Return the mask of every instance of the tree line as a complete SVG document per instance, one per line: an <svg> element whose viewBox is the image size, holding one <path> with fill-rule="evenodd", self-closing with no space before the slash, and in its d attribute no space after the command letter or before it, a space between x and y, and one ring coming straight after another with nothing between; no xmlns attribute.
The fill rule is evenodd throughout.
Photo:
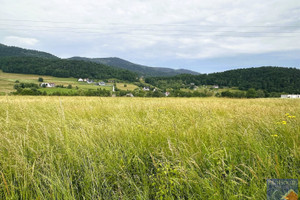
<svg viewBox="0 0 300 200"><path fill-rule="evenodd" d="M214 85L230 87L238 87L238 89L246 91L253 87L256 90L261 90L265 91L269 93L273 92L294 93L300 93L300 70L295 68L271 67L260 67L258 68L252 68L231 70L223 72L207 74L193 75L186 74L169 77L150 77L145 79L146 84L147 83L163 89L166 88L171 88L176 89L193 84L200 86L203 85Z"/></svg>
<svg viewBox="0 0 300 200"><path fill-rule="evenodd" d="M0 59L0 68L3 72L29 74L48 75L56 77L69 77L80 78L103 79L116 78L118 79L132 82L137 80L137 75L136 73L121 69L117 69L106 65L89 62L71 60L61 59L49 59L33 57L4 57Z"/></svg>

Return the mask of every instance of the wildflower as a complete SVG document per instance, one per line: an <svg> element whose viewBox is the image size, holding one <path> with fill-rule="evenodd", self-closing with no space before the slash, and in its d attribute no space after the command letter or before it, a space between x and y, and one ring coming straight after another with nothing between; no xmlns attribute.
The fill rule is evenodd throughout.
<svg viewBox="0 0 300 200"><path fill-rule="evenodd" d="M272 135L270 136L272 137L278 137L278 135L276 134Z"/></svg>
<svg viewBox="0 0 300 200"><path fill-rule="evenodd" d="M289 116L289 113L284 114L287 116Z"/></svg>
<svg viewBox="0 0 300 200"><path fill-rule="evenodd" d="M291 116L291 118L296 118L296 116Z"/></svg>
<svg viewBox="0 0 300 200"><path fill-rule="evenodd" d="M285 121L280 122L285 125L288 123Z"/></svg>

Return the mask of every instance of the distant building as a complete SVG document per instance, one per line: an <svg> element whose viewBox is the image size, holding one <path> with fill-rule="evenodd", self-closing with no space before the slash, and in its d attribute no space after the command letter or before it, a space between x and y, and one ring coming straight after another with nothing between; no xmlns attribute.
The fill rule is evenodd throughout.
<svg viewBox="0 0 300 200"><path fill-rule="evenodd" d="M144 87L143 90L146 91L150 91L150 88L148 87Z"/></svg>
<svg viewBox="0 0 300 200"><path fill-rule="evenodd" d="M135 96L131 93L126 94L126 97L133 97Z"/></svg>
<svg viewBox="0 0 300 200"><path fill-rule="evenodd" d="M99 82L98 85L101 86L105 86L107 84L104 82Z"/></svg>
<svg viewBox="0 0 300 200"><path fill-rule="evenodd" d="M39 86L44 87L50 87L48 88L52 87L55 87L55 84L53 83L41 83L41 85Z"/></svg>
<svg viewBox="0 0 300 200"><path fill-rule="evenodd" d="M81 77L80 79L79 77L78 82L83 82L84 81Z"/></svg>
<svg viewBox="0 0 300 200"><path fill-rule="evenodd" d="M86 82L89 84L94 83L94 81L89 79L88 78Z"/></svg>
<svg viewBox="0 0 300 200"><path fill-rule="evenodd" d="M217 85L213 85L212 88L217 89L220 87Z"/></svg>
<svg viewBox="0 0 300 200"><path fill-rule="evenodd" d="M167 98L170 94L170 92L166 92L164 93Z"/></svg>
<svg viewBox="0 0 300 200"><path fill-rule="evenodd" d="M300 94L288 94L286 95L281 95L281 98L300 98Z"/></svg>

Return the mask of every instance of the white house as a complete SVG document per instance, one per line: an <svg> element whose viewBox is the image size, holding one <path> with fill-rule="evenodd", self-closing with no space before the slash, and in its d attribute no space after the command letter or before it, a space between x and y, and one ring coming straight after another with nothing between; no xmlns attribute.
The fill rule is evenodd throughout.
<svg viewBox="0 0 300 200"><path fill-rule="evenodd" d="M53 83L41 83L41 87L55 87L55 84Z"/></svg>
<svg viewBox="0 0 300 200"><path fill-rule="evenodd" d="M83 80L84 79L80 78L79 77L78 82L83 82Z"/></svg>
<svg viewBox="0 0 300 200"><path fill-rule="evenodd" d="M135 96L131 93L126 94L126 97L133 97Z"/></svg>
<svg viewBox="0 0 300 200"><path fill-rule="evenodd" d="M300 94L288 94L286 95L281 95L281 98L300 98Z"/></svg>
<svg viewBox="0 0 300 200"><path fill-rule="evenodd" d="M217 89L220 87L217 85L213 85L212 88Z"/></svg>
<svg viewBox="0 0 300 200"><path fill-rule="evenodd" d="M89 84L94 83L94 81L89 79L88 78L86 82Z"/></svg>
<svg viewBox="0 0 300 200"><path fill-rule="evenodd" d="M105 86L107 84L104 82L99 82L98 85L101 86Z"/></svg>
<svg viewBox="0 0 300 200"><path fill-rule="evenodd" d="M148 87L144 87L143 90L145 91L149 91L151 89Z"/></svg>

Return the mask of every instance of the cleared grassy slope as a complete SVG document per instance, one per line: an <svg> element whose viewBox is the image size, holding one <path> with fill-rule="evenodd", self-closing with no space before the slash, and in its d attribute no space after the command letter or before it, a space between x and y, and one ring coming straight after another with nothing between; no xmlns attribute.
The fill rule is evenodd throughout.
<svg viewBox="0 0 300 200"><path fill-rule="evenodd" d="M104 87L96 86L93 84L88 84L84 82L78 82L76 78L61 78L50 76L32 75L26 74L8 73L2 72L0 69L0 92L8 93L11 92L15 91L13 87L15 85L15 81L18 80L19 82L26 83L33 83L40 84L40 82L38 82L38 78L41 77L44 79L44 82L49 82L54 83L57 85L64 85L66 88L70 83L73 87L77 87L76 86L81 89L95 89L100 88L105 89L112 90L112 86L106 86ZM51 91L66 90L68 89L62 88L58 88L60 89L54 88L43 88L42 91L46 91L51 93Z"/></svg>
<svg viewBox="0 0 300 200"><path fill-rule="evenodd" d="M0 199L148 199L266 199L266 178L300 178L300 128L299 124L300 110L300 101L289 99L260 99L246 100L207 98L203 99L193 98L188 99L162 98L158 99L120 98L54 97L31 97L8 96L0 98Z"/></svg>

